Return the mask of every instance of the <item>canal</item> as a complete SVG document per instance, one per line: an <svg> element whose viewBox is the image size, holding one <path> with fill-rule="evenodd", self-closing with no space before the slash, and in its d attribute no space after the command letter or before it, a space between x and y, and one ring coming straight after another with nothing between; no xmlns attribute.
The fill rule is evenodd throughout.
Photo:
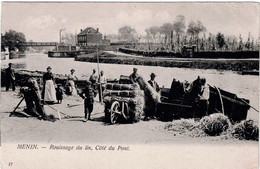
<svg viewBox="0 0 260 169"><path fill-rule="evenodd" d="M191 81L195 80L199 76L207 78L207 83L212 86L216 86L228 91L234 93L239 97L245 98L250 100L250 104L258 110L259 108L259 76L241 75L235 72L229 71L220 71L213 69L206 69L208 70L200 69L176 68L169 68L153 66L129 65L105 64L99 64L100 70L104 71L107 78L118 79L122 75L128 75L132 73L133 66L134 67L138 68L138 73L143 76L147 80L149 80L149 76L152 72L157 75L156 80L160 86L170 87L173 78L182 81L186 80ZM1 63L2 68L6 68L10 62L13 63L15 68L20 69L35 70L42 71L46 71L47 66L51 66L53 73L62 74L68 74L72 68L76 70L76 76L84 78L88 78L92 72L93 68L97 69L97 63L82 62L74 61L74 58L49 58L47 54L37 53L31 53L22 58L16 59L6 60L2 60ZM248 114L248 118L258 120L258 113L251 108Z"/></svg>

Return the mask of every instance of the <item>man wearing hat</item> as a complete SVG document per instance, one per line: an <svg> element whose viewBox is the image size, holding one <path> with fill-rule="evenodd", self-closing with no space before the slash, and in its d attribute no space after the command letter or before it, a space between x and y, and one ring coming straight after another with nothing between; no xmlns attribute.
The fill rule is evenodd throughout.
<svg viewBox="0 0 260 169"><path fill-rule="evenodd" d="M97 84L98 76L96 72L96 69L93 69L93 72L90 77L89 80L92 84L92 88L95 90L97 90ZM96 97L96 94L95 95Z"/></svg>
<svg viewBox="0 0 260 169"><path fill-rule="evenodd" d="M194 104L195 114L194 113L195 118L202 118L200 117L204 116L208 115L209 99L210 95L210 91L208 85L206 83L206 79L204 78L200 78L199 83L199 89L200 89L198 94L195 100Z"/></svg>
<svg viewBox="0 0 260 169"><path fill-rule="evenodd" d="M83 122L87 122L87 120L91 120L91 118L90 117L94 107L94 96L96 93L96 92L91 86L91 82L87 80L86 83L86 87L80 94L80 95L84 100L84 109L85 117L83 121Z"/></svg>
<svg viewBox="0 0 260 169"><path fill-rule="evenodd" d="M153 73L151 73L150 78L151 76L151 80L148 81L148 82L156 91L157 92L161 91L160 90L159 86L155 80L156 75Z"/></svg>
<svg viewBox="0 0 260 169"><path fill-rule="evenodd" d="M10 91L9 90L10 85L12 85L12 90L15 91L15 72L13 68L12 67L12 63L9 63L9 66L6 70L6 91Z"/></svg>
<svg viewBox="0 0 260 169"><path fill-rule="evenodd" d="M137 80L138 76L137 71L138 69L137 68L133 68L133 72L129 77L132 82L133 83L137 83Z"/></svg>

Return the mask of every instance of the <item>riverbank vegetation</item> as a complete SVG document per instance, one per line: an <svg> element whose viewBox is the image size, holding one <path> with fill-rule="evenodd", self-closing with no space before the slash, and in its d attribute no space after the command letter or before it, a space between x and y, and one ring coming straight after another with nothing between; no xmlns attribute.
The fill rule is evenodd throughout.
<svg viewBox="0 0 260 169"><path fill-rule="evenodd" d="M172 67L185 68L206 69L229 70L234 71L241 72L239 71L259 69L259 61L257 60L252 60L248 59L246 60L232 59L228 60L224 59L202 59L174 58L164 58L156 57L152 58L142 57L133 57L129 56L108 54L107 52L99 52L99 62L102 63L118 64L139 65L151 66ZM80 55L76 57L75 58L76 61L93 62L97 62L96 52L91 54L85 55Z"/></svg>

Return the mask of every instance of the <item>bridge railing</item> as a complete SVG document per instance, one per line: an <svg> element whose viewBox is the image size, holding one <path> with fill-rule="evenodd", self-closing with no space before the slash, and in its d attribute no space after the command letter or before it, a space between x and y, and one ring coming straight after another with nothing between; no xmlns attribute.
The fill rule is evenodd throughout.
<svg viewBox="0 0 260 169"><path fill-rule="evenodd" d="M56 42L22 42L21 45L28 46L56 46L59 44Z"/></svg>

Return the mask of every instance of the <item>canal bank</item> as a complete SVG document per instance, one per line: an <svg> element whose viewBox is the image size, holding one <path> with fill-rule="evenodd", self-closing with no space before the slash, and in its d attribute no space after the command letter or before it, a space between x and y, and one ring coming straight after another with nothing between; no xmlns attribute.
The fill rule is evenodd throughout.
<svg viewBox="0 0 260 169"><path fill-rule="evenodd" d="M151 66L170 67L184 68L205 69L228 70L239 72L241 72L246 70L248 71L257 69L258 71L259 67L259 59L210 59L188 58L172 58L150 57L146 57L126 56L122 54L114 55L110 54L110 55L99 54L99 62L102 63L116 64L137 65ZM92 62L96 63L97 59L96 54L88 54L84 55L79 55L75 57L75 61Z"/></svg>

